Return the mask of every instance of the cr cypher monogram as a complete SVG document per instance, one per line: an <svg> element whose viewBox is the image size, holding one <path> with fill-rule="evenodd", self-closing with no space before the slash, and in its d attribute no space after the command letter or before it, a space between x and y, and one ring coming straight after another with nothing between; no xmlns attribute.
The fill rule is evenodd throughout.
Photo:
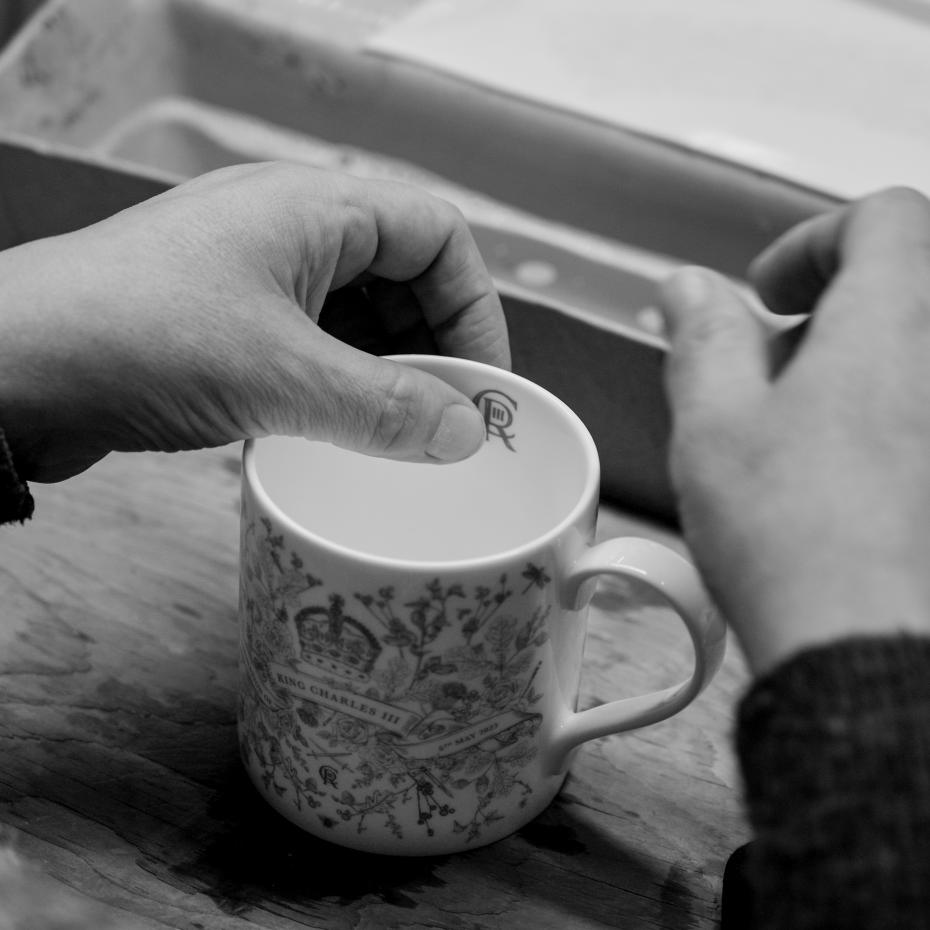
<svg viewBox="0 0 930 930"><path fill-rule="evenodd" d="M489 389L478 392L473 399L473 403L477 406L484 419L486 430L486 437L488 441L493 437L500 438L510 451L517 451L511 443L516 434L506 432L513 424L518 403L511 397L498 389Z"/></svg>

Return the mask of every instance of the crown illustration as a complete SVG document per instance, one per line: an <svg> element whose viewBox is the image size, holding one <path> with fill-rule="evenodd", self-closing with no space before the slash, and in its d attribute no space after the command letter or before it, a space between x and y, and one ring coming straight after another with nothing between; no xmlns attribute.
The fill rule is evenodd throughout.
<svg viewBox="0 0 930 930"><path fill-rule="evenodd" d="M294 620L297 632L301 660L327 672L359 681L367 681L383 647L362 623L344 613L344 600L340 595L332 594L328 607L318 606L304 608L297 613Z"/></svg>

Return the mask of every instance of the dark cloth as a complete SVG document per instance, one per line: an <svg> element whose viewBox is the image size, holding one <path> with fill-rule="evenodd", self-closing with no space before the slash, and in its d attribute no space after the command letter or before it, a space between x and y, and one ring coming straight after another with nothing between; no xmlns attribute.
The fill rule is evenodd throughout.
<svg viewBox="0 0 930 930"><path fill-rule="evenodd" d="M739 707L736 742L744 777L746 805L756 838L742 853L742 871L753 908L745 930L810 930L814 928L888 930L930 928L930 638L898 637L855 638L800 654L755 683Z"/></svg>
<svg viewBox="0 0 930 930"><path fill-rule="evenodd" d="M32 516L34 508L34 500L26 484L19 479L14 464L12 456L2 429L0 429L0 524L8 523L17 521L21 523Z"/></svg>

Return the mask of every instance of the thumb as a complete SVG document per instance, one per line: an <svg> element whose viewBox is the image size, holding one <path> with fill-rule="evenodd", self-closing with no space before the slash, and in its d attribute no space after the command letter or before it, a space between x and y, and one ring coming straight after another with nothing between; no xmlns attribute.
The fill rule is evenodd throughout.
<svg viewBox="0 0 930 930"><path fill-rule="evenodd" d="M463 460L476 452L486 438L485 424L477 409L468 397L438 378L408 365L366 354L321 333L325 345L317 344L310 376L313 402L296 431L311 438L328 440L340 446L370 455L405 461L447 463Z"/></svg>
<svg viewBox="0 0 930 930"><path fill-rule="evenodd" d="M766 386L769 361L766 335L762 325L738 290L723 277L705 269L688 267L677 271L660 286L659 303L665 317L670 346L666 366L666 388L675 418L715 416L723 409L749 402Z"/></svg>

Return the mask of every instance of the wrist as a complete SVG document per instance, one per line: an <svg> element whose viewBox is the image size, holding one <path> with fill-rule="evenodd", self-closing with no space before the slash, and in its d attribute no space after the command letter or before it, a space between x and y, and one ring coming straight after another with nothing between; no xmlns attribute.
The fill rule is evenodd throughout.
<svg viewBox="0 0 930 930"><path fill-rule="evenodd" d="M752 607L734 616L732 622L753 673L761 675L806 650L827 646L856 637L882 637L906 634L921 636L930 636L930 601L924 592L900 579L894 579L880 572L878 577L856 579L857 585L849 578L845 584L832 585L822 580L811 590L804 591L801 586L785 583L777 596L758 600Z"/></svg>

